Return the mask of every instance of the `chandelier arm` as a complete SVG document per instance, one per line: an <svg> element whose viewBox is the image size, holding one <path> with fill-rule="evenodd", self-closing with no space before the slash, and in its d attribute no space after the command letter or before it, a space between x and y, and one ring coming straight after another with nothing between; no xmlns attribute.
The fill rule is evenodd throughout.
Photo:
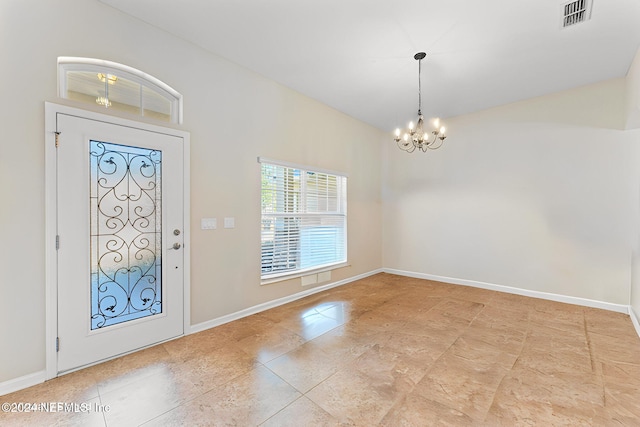
<svg viewBox="0 0 640 427"><path fill-rule="evenodd" d="M434 139L434 140L429 146L429 148L434 150L440 148L443 144L444 139L438 138L440 137L435 136ZM438 141L439 139L439 143Z"/></svg>
<svg viewBox="0 0 640 427"><path fill-rule="evenodd" d="M401 149L410 153L415 149L415 147L407 141L405 142L402 141L404 140L398 140L397 143L398 147Z"/></svg>

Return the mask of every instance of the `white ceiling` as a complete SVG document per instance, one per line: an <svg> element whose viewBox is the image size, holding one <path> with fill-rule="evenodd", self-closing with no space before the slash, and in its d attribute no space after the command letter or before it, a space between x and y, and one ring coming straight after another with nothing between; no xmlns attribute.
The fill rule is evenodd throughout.
<svg viewBox="0 0 640 427"><path fill-rule="evenodd" d="M423 50L428 56L422 63L423 114L427 117L450 117L625 75L640 44L640 0L593 0L592 19L573 27L561 29L562 7L567 0L152 0L99 0L104 3L192 42L212 52L385 131L404 125L415 116L417 108L418 64L412 56Z"/></svg>

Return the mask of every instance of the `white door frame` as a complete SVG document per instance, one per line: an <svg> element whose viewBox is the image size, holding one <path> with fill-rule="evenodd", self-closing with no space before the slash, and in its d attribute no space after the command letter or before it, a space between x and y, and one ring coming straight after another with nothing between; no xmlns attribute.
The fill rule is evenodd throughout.
<svg viewBox="0 0 640 427"><path fill-rule="evenodd" d="M57 377L57 355L56 346L58 323L57 273L57 252L56 247L57 225L57 173L56 132L57 115L61 113L91 120L97 120L113 124L172 135L183 139L184 179L183 194L184 206L183 251L184 260L183 277L184 294L183 325L185 335L190 329L190 173L190 134L186 131L154 125L53 103L45 102L45 318L46 324L45 335L46 379ZM61 133L60 137L65 138Z"/></svg>

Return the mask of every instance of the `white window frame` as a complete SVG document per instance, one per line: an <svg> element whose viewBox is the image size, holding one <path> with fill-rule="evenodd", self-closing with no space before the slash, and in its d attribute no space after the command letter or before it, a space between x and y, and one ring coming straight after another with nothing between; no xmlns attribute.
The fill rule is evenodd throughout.
<svg viewBox="0 0 640 427"><path fill-rule="evenodd" d="M67 99L67 73L76 71L91 72L107 74L113 74L118 76L135 82L157 93L171 102L171 114L169 122L173 123L182 124L183 120L183 96L170 86L158 79L148 74L129 66L110 61L91 58L62 56L57 58L58 70L58 97Z"/></svg>
<svg viewBox="0 0 640 427"><path fill-rule="evenodd" d="M258 157L258 163L265 164L299 170L301 175L308 172L331 175L344 179L344 190L343 198L338 202L341 206L339 213L330 213L324 214L320 213L296 212L292 216L303 215L311 215L319 217L326 216L344 216L344 222L343 236L344 242L344 251L343 258L326 264L316 265L306 268L300 268L272 273L262 273L262 261L260 266L261 276L261 284L265 284L301 277L313 273L332 270L338 268L343 267L348 265L347 259L348 255L348 233L347 226L348 222L347 207L347 183L348 175L342 172L310 166L303 165L284 161L268 159L263 157ZM261 207L261 224L264 220L263 213ZM262 181L262 164L261 166L260 176ZM263 235L263 229L261 225L261 239ZM262 199L262 187L260 193ZM261 250L261 260L262 258L262 248Z"/></svg>

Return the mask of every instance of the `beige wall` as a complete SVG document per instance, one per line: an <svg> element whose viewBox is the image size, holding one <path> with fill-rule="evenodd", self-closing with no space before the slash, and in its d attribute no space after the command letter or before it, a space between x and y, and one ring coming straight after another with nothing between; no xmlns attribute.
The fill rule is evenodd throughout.
<svg viewBox="0 0 640 427"><path fill-rule="evenodd" d="M625 130L625 79L621 78L454 118L448 122L450 137L439 151L409 155L389 145L384 156L383 193L383 264L389 268L619 304L629 305L631 258L638 218L638 130Z"/></svg>
<svg viewBox="0 0 640 427"><path fill-rule="evenodd" d="M259 167L257 155L346 172L349 176L348 200L349 266L332 272L333 282L381 268L380 145L386 135L373 128L145 24L93 0L5 0L0 3L0 53L1 57L3 141L0 145L0 231L3 243L0 247L0 338L0 383L45 369L44 174L44 101L56 101L56 57L61 56L84 56L124 63L159 78L184 95L184 129L191 133L192 325L303 290L299 279L262 286L259 281ZM199 230L201 217L235 217L236 229Z"/></svg>

